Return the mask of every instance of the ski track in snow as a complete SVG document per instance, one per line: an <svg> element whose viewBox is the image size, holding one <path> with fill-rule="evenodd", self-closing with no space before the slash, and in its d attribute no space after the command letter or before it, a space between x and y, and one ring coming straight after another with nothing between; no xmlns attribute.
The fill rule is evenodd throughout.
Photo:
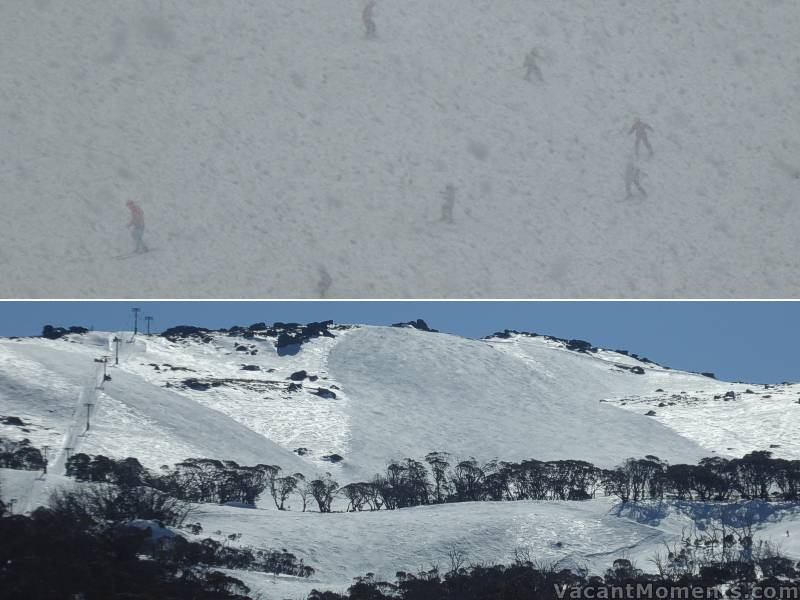
<svg viewBox="0 0 800 600"><path fill-rule="evenodd" d="M796 297L800 292L796 255L800 124L795 104L800 88L800 4L790 0L724 0L656 2L537 2L460 0L380 2L376 14L378 39L364 39L357 3L328 0L236 0L211 6L183 2L55 2L40 0L0 7L3 68L0 72L0 185L4 191L4 217L0 222L0 293L6 297L641 297ZM652 126L653 158L641 158L647 198L623 201L625 164L632 158L633 138L626 132L637 115ZM162 251L132 260L110 260L132 248L124 202L134 198L145 208L146 239ZM456 186L455 223L440 224L441 192L448 183ZM523 59L536 46L545 82L525 82Z"/></svg>

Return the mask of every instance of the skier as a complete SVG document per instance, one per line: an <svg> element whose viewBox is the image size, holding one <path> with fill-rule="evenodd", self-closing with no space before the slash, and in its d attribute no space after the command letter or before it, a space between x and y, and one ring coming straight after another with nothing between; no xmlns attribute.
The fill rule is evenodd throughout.
<svg viewBox="0 0 800 600"><path fill-rule="evenodd" d="M524 66L526 70L525 80L531 81L534 74L539 81L543 81L543 76L541 70L538 65L537 60L540 56L534 47L525 57Z"/></svg>
<svg viewBox="0 0 800 600"><path fill-rule="evenodd" d="M625 179L626 199L630 199L634 197L630 188L635 185L641 195L646 197L646 192L642 186L640 180L641 175L647 175L641 169L632 162L630 160L627 164L625 174Z"/></svg>
<svg viewBox="0 0 800 600"><path fill-rule="evenodd" d="M649 142L647 135L647 131L653 131L653 128L648 124L642 121L637 117L628 133L629 135L635 133L635 154L638 158L640 144L644 144L648 151L651 157L653 154L653 150Z"/></svg>
<svg viewBox="0 0 800 600"><path fill-rule="evenodd" d="M368 38L374 38L376 35L376 25L374 19L375 0L368 0L365 5L362 14L362 21L366 30L366 34Z"/></svg>
<svg viewBox="0 0 800 600"><path fill-rule="evenodd" d="M332 278L327 270L323 266L319 266L319 273L320 277L317 285L318 291L320 298L325 298L327 293L330 288L332 284Z"/></svg>
<svg viewBox="0 0 800 600"><path fill-rule="evenodd" d="M448 184L443 193L444 200L442 206L442 214L441 221L448 223L454 223L453 211L456 198L456 192L455 188L452 184Z"/></svg>
<svg viewBox="0 0 800 600"><path fill-rule="evenodd" d="M126 204L131 212L130 220L127 227L132 227L132 236L136 246L133 254L147 252L148 248L143 241L143 236L145 227L144 222L144 214L142 209L137 203L132 200L128 200Z"/></svg>

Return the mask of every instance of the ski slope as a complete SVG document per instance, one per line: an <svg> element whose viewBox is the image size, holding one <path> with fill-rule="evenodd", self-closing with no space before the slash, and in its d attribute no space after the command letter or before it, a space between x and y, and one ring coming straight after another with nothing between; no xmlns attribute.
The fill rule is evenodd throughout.
<svg viewBox="0 0 800 600"><path fill-rule="evenodd" d="M796 100L800 87L800 5L790 0L595 2L440 0L379 1L375 13L378 39L365 39L358 0L242 0L200 5L183 0L78 0L69 3L39 0L0 4L0 172L4 213L0 226L0 297L796 297L800 287L795 257L800 131ZM653 157L639 160L647 196L625 200L623 176L634 146L628 131L636 115L652 126ZM109 259L131 250L125 201L131 197L144 206L147 242L156 251L118 261ZM455 223L440 223L442 192L449 183L456 187ZM544 80L525 81L523 59L535 46Z"/></svg>
<svg viewBox="0 0 800 600"><path fill-rule="evenodd" d="M577 353L562 341L519 334L476 340L406 328L334 325L332 337L316 337L292 353L277 353L274 337L262 334L246 337L219 332L172 341L160 336L133 336L128 332L71 335L55 341L38 338L0 340L0 414L23 418L25 428L0 423L0 435L16 438L27 437L37 446L72 448L119 457L135 456L153 469L191 456L235 460L244 464L275 463L287 472L332 473L341 482L369 479L392 459L423 458L429 451L447 451L457 458L475 457L478 461L575 458L610 467L631 456L654 454L671 462L693 462L710 454L737 455L757 449L770 449L776 456L799 457L800 448L793 434L800 410L800 386L786 384L769 390L674 370L605 349ZM108 369L111 379L98 389L103 367L94 360L102 355L112 356ZM122 339L119 366L113 363L113 336ZM92 401L90 430L85 432L86 400ZM50 455L60 472L64 453ZM290 376L302 370L307 376L294 382ZM327 458L336 453L345 460L335 464Z"/></svg>
<svg viewBox="0 0 800 600"><path fill-rule="evenodd" d="M285 472L315 476L328 470L340 483L368 479L394 458L423 458L428 451L445 450L460 458L516 460L578 458L610 467L630 456L653 454L671 462L696 460L714 453L731 456L762 449L787 458L800 458L797 436L800 385L761 386L720 381L601 348L580 352L553 338L514 333L477 340L413 329L354 325L330 327L334 337L318 337L288 352L277 353L274 336L259 332L247 337L220 332L174 340L125 332L96 332L50 340L40 338L0 339L0 415L21 417L24 427L0 423L0 436L51 446L49 474L0 470L3 499L15 499L15 512L27 513L45 502L56 487L75 484L62 476L66 449L116 457L135 456L152 469L192 456L281 465ZM395 571L448 566L448 550L458 548L470 561L509 562L519 547L538 559L602 572L616 558L627 555L647 570L651 557L712 509L702 503L658 502L620 512L609 497L583 502L533 502L465 503L370 513L300 513L296 497L289 500L292 511L276 511L264 497L256 509L201 505L190 521L202 523L203 535L218 538L241 532L238 544L290 551L316 570L311 580L239 571L230 572L266 598L304 598L312 588L344 590L355 576L369 572L392 580ZM773 503L758 512L757 537L778 543L787 556L800 557L800 514L795 507ZM104 355L113 357L101 390L102 365L94 360ZM90 430L85 431L86 399L93 403ZM119 365L114 365L114 337L121 339ZM335 452L345 459L336 465L325 459ZM301 369L307 372L302 381L289 378Z"/></svg>
<svg viewBox="0 0 800 600"><path fill-rule="evenodd" d="M196 515L205 532L220 540L230 534L242 533L237 545L269 545L276 540L316 569L310 580L236 571L230 572L266 598L304 600L312 589L344 592L354 577L373 572L378 580L394 581L397 570L414 573L438 565L443 572L450 569L449 551L456 548L469 563L513 563L517 549L545 564L556 564L562 568L586 568L590 573L602 575L617 558L630 558L638 568L653 573L652 559L697 524L701 524L718 511L728 525L735 522L733 514L744 510L755 516L755 539L773 542L787 557L800 557L800 509L796 506L766 504L753 508L731 504L720 506L686 502L642 503L622 512L609 498L580 502L487 502L417 507L397 511L323 514L294 512L282 514L275 510L249 509L203 505Z"/></svg>

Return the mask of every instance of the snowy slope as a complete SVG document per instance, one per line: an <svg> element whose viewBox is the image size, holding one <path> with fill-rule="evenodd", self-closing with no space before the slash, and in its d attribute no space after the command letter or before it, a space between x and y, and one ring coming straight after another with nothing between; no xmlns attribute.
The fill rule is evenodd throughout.
<svg viewBox="0 0 800 600"><path fill-rule="evenodd" d="M39 0L0 3L0 170L4 215L0 225L0 295L9 297L319 297L519 297L796 296L800 290L795 257L800 131L796 100L800 87L800 5L790 0L539 2L460 0L377 2L377 40L364 39L358 0L243 0L199 4L181 0L77 0L69 3ZM648 197L624 200L623 174L634 144L627 131L636 115L653 126L654 158L641 160ZM131 197L143 203L153 253L120 261L110 258L130 249L124 202ZM449 182L456 186L455 224L440 224L441 192ZM524 81L523 58L535 45L545 81Z"/></svg>
<svg viewBox="0 0 800 600"><path fill-rule="evenodd" d="M28 426L25 431L13 426L5 426L2 433L17 437L27 437L38 446L49 444L55 454L53 472L62 470L67 448L88 453L104 453L115 457L136 456L149 466L156 467L193 456L235 460L247 464L265 463L282 465L288 469L301 466L300 460L271 441L217 411L206 408L177 393L155 386L126 370L126 364L147 355L147 342L140 338L130 345L121 343L120 365L108 367L112 380L97 390L103 374L96 376L98 367L93 358L109 353L110 340L115 334L94 334L86 339L75 335L78 340L3 340L1 353L8 358L2 365L3 376L14 382L14 388L0 390L0 403L3 413L21 417ZM23 365L29 365L36 378L28 390L21 384L15 363L19 359ZM91 429L85 432L86 398L93 400ZM43 396L38 388L52 381L58 385ZM120 332L120 339L129 340L132 334Z"/></svg>
<svg viewBox="0 0 800 600"><path fill-rule="evenodd" d="M196 337L174 342L155 336L124 344L121 364L110 368L112 380L96 391L98 365L92 360L107 349L111 335L69 336L69 340L2 340L0 347L8 358L0 374L16 382L13 392L0 389L0 414L12 414L31 424L27 434L35 443L119 456L134 455L153 468L191 456L227 458L250 464L264 462L281 465L286 471L330 471L343 481L368 478L383 469L391 458L421 458L430 451L445 450L458 457L502 460L575 458L610 467L627 457L654 453L670 461L695 461L714 449L705 449L650 418L601 402L605 397L654 390L662 382L663 368L639 376L618 368L616 363L541 343L539 364L509 347L509 342L473 340L407 328L360 327L336 330L334 338L322 337L303 345L297 354L279 356L270 337L245 338L214 333L207 343ZM45 402L35 401L39 386L53 378L64 392L45 394ZM96 396L91 431L84 437L86 395ZM304 380L300 389L290 390L290 374L303 369L317 381ZM674 374L682 384L700 384L701 376ZM334 466L324 458L333 453L343 456L345 461ZM37 374L29 393L19 379ZM1 426L0 433L22 435L18 427ZM14 364L17 356L28 371L18 373ZM335 398L319 397L320 390L335 394ZM307 450L302 459L292 452L301 448Z"/></svg>
<svg viewBox="0 0 800 600"><path fill-rule="evenodd" d="M611 389L639 389L639 375L614 371L612 364L566 351L544 348L541 364L530 364L500 344L414 330L369 327L351 331L339 342L330 358L330 369L348 393L353 434L350 453L377 466L385 462L387 445L393 457L418 456L432 450L445 450L462 457L471 455L483 460L496 457L503 460L576 458L610 466L629 456L655 453L671 461L693 461L707 452L642 415L622 414L599 402Z"/></svg>
<svg viewBox="0 0 800 600"><path fill-rule="evenodd" d="M152 469L191 456L230 458L246 464L270 463L311 476L329 470L340 483L369 477L393 458L422 457L431 450L447 450L460 457L519 459L582 458L607 467L629 456L655 454L670 461L693 461L713 453L736 455L756 449L770 449L777 456L800 458L795 435L800 414L799 385L760 386L730 383L675 370L610 350L574 351L562 340L518 334L475 340L405 328L334 326L331 337L316 337L293 352L276 352L274 337L259 333L246 337L220 332L172 341L159 336L133 336L128 332L70 335L63 339L0 339L0 415L22 417L24 428L0 423L0 437L30 438L36 446L51 446L50 474L1 470L0 481L4 500L16 499L15 512L30 512L66 479L62 477L65 448L120 457L135 455ZM622 554L634 558L642 566L705 510L690 503L665 503L633 513L619 514L608 497L586 502L467 503L372 513L300 513L293 497L291 513L272 510L264 500L257 510L203 505L192 520L201 522L204 536L220 537L241 532L239 543L264 548L287 548L317 570L311 580L236 571L232 573L269 598L304 598L311 588L345 589L353 577L370 571L390 579L396 570L447 566L447 551L454 545L474 561L508 562L517 547L529 549L534 557L601 571ZM778 542L788 556L800 556L800 512L776 503L759 518L757 536ZM119 366L109 366L110 380L98 391L103 367L93 359L112 352L112 337L122 338ZM290 391L291 375L305 369L302 387ZM84 431L86 399L93 402L89 435ZM345 461L335 466L323 458L328 454L341 453ZM318 396L320 388L336 394L336 398Z"/></svg>
<svg viewBox="0 0 800 600"><path fill-rule="evenodd" d="M740 505L712 506L686 502L644 503L622 513L609 498L581 502L489 502L417 507L398 511L325 514L242 509L205 505L195 515L207 534L220 539L230 534L241 533L240 545L271 545L274 539L316 569L311 580L234 572L256 591L264 592L268 598L305 599L311 588L344 591L355 576L372 572L380 579L393 581L397 570L412 572L438 565L443 571L450 568L449 550L458 549L469 563L511 563L518 548L543 563L557 563L563 568L586 568L592 573L603 574L617 558L627 557L644 571L653 572L652 558L691 529L693 524L718 511L720 515L742 509ZM787 557L800 557L800 508L774 503L753 510L755 538L775 543ZM735 521L725 517L728 525Z"/></svg>
<svg viewBox="0 0 800 600"><path fill-rule="evenodd" d="M800 387L786 384L768 398L746 393L747 384L733 384L667 368L608 350L576 352L559 340L521 335L475 340L405 328L358 326L333 328L334 337L316 337L291 354L276 352L275 337L259 334L249 337L219 333L171 341L159 336L138 336L134 343L123 343L120 366L109 365L112 380L97 390L103 367L93 359L110 351L112 334L72 335L60 340L28 339L0 340L0 414L22 417L26 428L0 424L0 435L30 438L36 446L49 445L54 449L79 446L84 451L122 457L132 454L153 468L191 456L226 458L250 464L266 462L309 474L330 471L342 482L367 478L382 470L390 459L419 458L436 449L463 458L514 460L577 458L609 467L628 457L655 454L671 462L692 462L714 452L729 456L757 449L772 449L777 456L800 457L800 449L794 437ZM86 402L92 402L92 427L84 437ZM293 382L289 377L303 369L307 379ZM325 458L336 453L345 459L334 465ZM57 469L63 464L64 453L55 457ZM734 392L735 400L722 401L724 394ZM709 418L720 424L708 428ZM131 333L117 333L125 341Z"/></svg>

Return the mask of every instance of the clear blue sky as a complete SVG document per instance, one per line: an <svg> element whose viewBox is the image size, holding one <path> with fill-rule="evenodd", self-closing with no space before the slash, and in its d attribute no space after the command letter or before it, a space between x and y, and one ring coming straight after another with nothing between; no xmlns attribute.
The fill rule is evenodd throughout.
<svg viewBox="0 0 800 600"><path fill-rule="evenodd" d="M0 336L38 335L45 323L59 326L82 325L100 330L132 329L131 305L141 306L143 313L154 316L154 331L181 324L218 328L264 321L305 322L332 319L338 323L389 324L423 317L432 328L476 339L505 328L587 340L596 345L616 349L626 349L671 367L694 371L712 371L721 379L762 383L800 380L798 345L800 341L800 302L370 302L103 302L0 302Z"/></svg>

